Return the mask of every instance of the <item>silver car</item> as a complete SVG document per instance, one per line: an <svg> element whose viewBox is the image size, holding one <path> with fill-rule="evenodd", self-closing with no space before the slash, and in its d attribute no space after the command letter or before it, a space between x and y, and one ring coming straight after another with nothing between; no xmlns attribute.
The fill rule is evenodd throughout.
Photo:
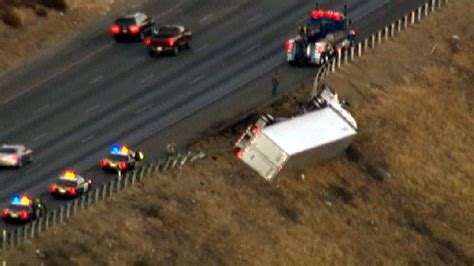
<svg viewBox="0 0 474 266"><path fill-rule="evenodd" d="M4 144L0 146L0 166L15 167L21 167L27 163L31 163L33 159L32 154L32 150L27 148L22 145L10 145Z"/></svg>

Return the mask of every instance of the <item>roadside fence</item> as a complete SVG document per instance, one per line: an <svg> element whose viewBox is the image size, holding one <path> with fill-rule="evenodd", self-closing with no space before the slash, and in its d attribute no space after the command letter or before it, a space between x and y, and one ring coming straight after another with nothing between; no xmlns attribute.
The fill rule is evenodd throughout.
<svg viewBox="0 0 474 266"><path fill-rule="evenodd" d="M50 211L46 215L34 220L27 224L18 227L13 230L3 230L1 233L1 241L0 252L12 247L17 246L26 240L31 239L43 231L64 223L79 211L89 208L98 202L107 200L128 187L136 184L155 173L163 172L182 167L186 163L195 161L206 157L208 153L202 152L192 152L190 151L184 154L177 154L145 165L133 171L120 175L106 183L94 188L90 191L73 200L69 201L57 209Z"/></svg>

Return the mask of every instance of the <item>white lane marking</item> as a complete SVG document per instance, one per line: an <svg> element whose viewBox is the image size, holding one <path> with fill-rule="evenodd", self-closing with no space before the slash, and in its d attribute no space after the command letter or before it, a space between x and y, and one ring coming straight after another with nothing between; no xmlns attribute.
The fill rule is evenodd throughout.
<svg viewBox="0 0 474 266"><path fill-rule="evenodd" d="M33 137L33 142L35 142L42 138L47 134L45 133L43 133L39 135L34 138Z"/></svg>
<svg viewBox="0 0 474 266"><path fill-rule="evenodd" d="M198 76L200 77L197 77L192 80L188 82L188 85L192 85L197 83L202 80L202 76Z"/></svg>
<svg viewBox="0 0 474 266"><path fill-rule="evenodd" d="M154 18L155 20L162 17L167 15L174 11L179 9L184 3L185 2L181 2L176 5L172 7L166 11L156 16L154 16Z"/></svg>
<svg viewBox="0 0 474 266"><path fill-rule="evenodd" d="M196 49L195 50L196 54L197 53L205 49L210 45L207 44L205 44L200 47Z"/></svg>
<svg viewBox="0 0 474 266"><path fill-rule="evenodd" d="M100 107L101 106L97 104L97 105L91 107L86 110L86 113L88 113Z"/></svg>
<svg viewBox="0 0 474 266"><path fill-rule="evenodd" d="M45 105L40 108L36 110L36 112L40 112L44 110L49 108L49 104L47 104Z"/></svg>
<svg viewBox="0 0 474 266"><path fill-rule="evenodd" d="M250 24L262 18L263 16L263 15L259 13L260 14L258 14L251 18L247 21L247 24Z"/></svg>
<svg viewBox="0 0 474 266"><path fill-rule="evenodd" d="M93 135L91 135L87 137L80 142L85 143L93 139Z"/></svg>
<svg viewBox="0 0 474 266"><path fill-rule="evenodd" d="M261 43L259 43L257 44L252 46L243 52L242 55L247 55L261 46Z"/></svg>
<svg viewBox="0 0 474 266"><path fill-rule="evenodd" d="M88 84L91 85L96 83L103 79L105 77L102 75L99 76L90 81Z"/></svg>
<svg viewBox="0 0 474 266"><path fill-rule="evenodd" d="M209 14L201 18L199 21L200 24L204 24L206 25L210 23L214 16L212 13Z"/></svg>
<svg viewBox="0 0 474 266"><path fill-rule="evenodd" d="M138 114L142 112L151 108L152 106L153 108L153 104L149 104L141 108L136 110L134 113L134 114Z"/></svg>
<svg viewBox="0 0 474 266"><path fill-rule="evenodd" d="M26 170L26 173L29 173L39 168L39 165L35 165L30 168Z"/></svg>
<svg viewBox="0 0 474 266"><path fill-rule="evenodd" d="M141 84L145 83L153 77L153 75L151 74L149 75L140 81L140 83L143 83Z"/></svg>
<svg viewBox="0 0 474 266"><path fill-rule="evenodd" d="M39 86L40 85L47 82L60 75L64 73L73 67L81 63L102 51L109 47L110 47L115 43L111 42L107 44L88 54L55 73L48 77L38 82L24 90L23 90L18 94L14 95L3 102L3 104L7 104L8 103L12 100L18 97L23 95L28 92L32 89Z"/></svg>

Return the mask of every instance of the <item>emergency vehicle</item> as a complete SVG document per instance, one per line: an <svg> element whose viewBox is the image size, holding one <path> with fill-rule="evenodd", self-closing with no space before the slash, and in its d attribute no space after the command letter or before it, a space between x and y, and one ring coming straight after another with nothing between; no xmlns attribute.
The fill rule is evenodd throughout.
<svg viewBox="0 0 474 266"><path fill-rule="evenodd" d="M46 207L39 198L32 199L29 195L21 195L17 194L12 196L10 206L6 208L2 211L2 216L5 222L27 222L45 215L46 211Z"/></svg>
<svg viewBox="0 0 474 266"><path fill-rule="evenodd" d="M349 48L355 44L356 40L356 31L347 29L351 22L347 19L345 14L339 12L316 9L312 11L310 19L305 26L300 26L298 36L287 41L285 46L288 63L296 65L314 65L319 66L324 64L330 60L335 54Z"/></svg>
<svg viewBox="0 0 474 266"><path fill-rule="evenodd" d="M116 144L111 147L109 155L105 158L99 161L100 166L103 170L124 171L133 170L137 165L140 162L144 159L144 153L140 150L135 151L131 149L127 146L121 146Z"/></svg>
<svg viewBox="0 0 474 266"><path fill-rule="evenodd" d="M61 196L67 196L74 197L90 191L92 186L92 179L86 179L73 170L66 170L60 175L58 180L54 183L49 186L49 190L52 196L56 197Z"/></svg>

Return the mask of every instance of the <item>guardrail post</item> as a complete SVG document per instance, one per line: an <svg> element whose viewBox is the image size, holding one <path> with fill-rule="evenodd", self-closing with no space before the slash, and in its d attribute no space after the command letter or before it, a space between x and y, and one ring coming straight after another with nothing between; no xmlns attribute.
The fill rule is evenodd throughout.
<svg viewBox="0 0 474 266"><path fill-rule="evenodd" d="M376 35L374 34L372 35L371 36L371 43L370 48L374 49L375 47Z"/></svg>
<svg viewBox="0 0 474 266"><path fill-rule="evenodd" d="M404 18L404 29L407 29L408 27L408 15L405 15Z"/></svg>
<svg viewBox="0 0 474 266"><path fill-rule="evenodd" d="M17 245L22 241L23 237L22 232L25 233L25 229L24 227L20 227L15 230L13 234L10 231L10 246L15 246L15 244Z"/></svg>
<svg viewBox="0 0 474 266"><path fill-rule="evenodd" d="M357 46L357 51L358 49L357 53L358 57L361 57L362 55L362 43L358 43ZM368 40L366 39L363 41L365 42Z"/></svg>
<svg viewBox="0 0 474 266"><path fill-rule="evenodd" d="M23 240L25 232L25 228L24 227L20 227L15 230L14 233L11 233L10 231L10 246L14 246L17 245Z"/></svg>
<svg viewBox="0 0 474 266"><path fill-rule="evenodd" d="M395 34L395 32L396 24L394 23L392 23L390 28L391 30L390 29L391 36L392 38Z"/></svg>
<svg viewBox="0 0 474 266"><path fill-rule="evenodd" d="M431 12L434 12L435 10L435 1L437 0L431 0Z"/></svg>
<svg viewBox="0 0 474 266"><path fill-rule="evenodd" d="M399 19L397 22L397 31L400 32L401 32L403 21L403 19Z"/></svg>
<svg viewBox="0 0 474 266"><path fill-rule="evenodd" d="M413 11L411 13L411 22L409 22L413 25L415 22L416 13L417 12Z"/></svg>
<svg viewBox="0 0 474 266"><path fill-rule="evenodd" d="M60 223L63 223L64 221L64 206L62 206L60 207L60 211L59 218L60 216L59 220L60 218Z"/></svg>
<svg viewBox="0 0 474 266"><path fill-rule="evenodd" d="M109 198L111 198L113 194L113 192L115 185L115 180L111 180L109 188Z"/></svg>
<svg viewBox="0 0 474 266"><path fill-rule="evenodd" d="M2 250L6 250L7 248L7 232L8 231L4 230L2 232Z"/></svg>
<svg viewBox="0 0 474 266"><path fill-rule="evenodd" d="M95 193L94 200L94 204L98 204L97 203L99 200L100 193L100 189L99 188L95 188L94 193Z"/></svg>
<svg viewBox="0 0 474 266"><path fill-rule="evenodd" d="M166 171L168 168L171 162L171 157L168 157L165 164L163 168L163 171Z"/></svg>
<svg viewBox="0 0 474 266"><path fill-rule="evenodd" d="M38 226L37 230L38 234L42 232L42 228L44 217L45 216L41 217L42 218L38 219Z"/></svg>
<svg viewBox="0 0 474 266"><path fill-rule="evenodd" d="M122 177L120 174L117 179L116 193L117 191L118 193L121 189L121 185Z"/></svg>
<svg viewBox="0 0 474 266"><path fill-rule="evenodd" d="M341 66L341 59L342 55L341 50L337 50L337 60L336 58L337 65L338 70Z"/></svg>
<svg viewBox="0 0 474 266"><path fill-rule="evenodd" d="M78 200L77 198L73 200L72 207L72 213L73 215L77 213L78 204Z"/></svg>
<svg viewBox="0 0 474 266"><path fill-rule="evenodd" d="M83 193L79 198L80 204L80 209L85 209L85 198Z"/></svg>
<svg viewBox="0 0 474 266"><path fill-rule="evenodd" d="M385 41L387 41L389 36L389 28L387 25L384 29L384 35Z"/></svg>
<svg viewBox="0 0 474 266"><path fill-rule="evenodd" d="M175 168L178 162L180 157L181 157L181 155L179 152L178 154L174 159L171 167L174 168Z"/></svg>
<svg viewBox="0 0 474 266"><path fill-rule="evenodd" d="M45 228L46 230L49 229L49 222L51 214L49 211L47 214L46 212L45 221Z"/></svg>
<svg viewBox="0 0 474 266"><path fill-rule="evenodd" d="M135 169L132 173L131 182L132 185L134 185L136 181L137 170L136 172Z"/></svg>
<svg viewBox="0 0 474 266"><path fill-rule="evenodd" d="M379 30L377 33L377 42L380 44L382 41L382 30Z"/></svg>
<svg viewBox="0 0 474 266"><path fill-rule="evenodd" d="M53 211L53 217L52 226L55 227L56 225L57 213L57 209Z"/></svg>
<svg viewBox="0 0 474 266"><path fill-rule="evenodd" d="M66 219L69 219L70 218L71 210L71 204L69 201L66 205Z"/></svg>
<svg viewBox="0 0 474 266"><path fill-rule="evenodd" d="M417 18L418 22L420 22L422 18L422 6L420 6L417 11Z"/></svg>
<svg viewBox="0 0 474 266"><path fill-rule="evenodd" d="M429 8L429 4L427 1L424 5L424 16L427 17L428 16Z"/></svg>
<svg viewBox="0 0 474 266"><path fill-rule="evenodd" d="M22 240L25 241L27 240L28 235L28 231L30 227L30 224L28 224L24 226L23 229L23 233ZM18 244L21 242L16 243Z"/></svg>
<svg viewBox="0 0 474 266"><path fill-rule="evenodd" d="M441 8L442 6L442 0L439 0L438 3L438 8Z"/></svg>
<svg viewBox="0 0 474 266"><path fill-rule="evenodd" d="M35 228L37 224L37 220L33 221L31 224L31 228L30 237L31 239L34 238L35 232Z"/></svg>
<svg viewBox="0 0 474 266"><path fill-rule="evenodd" d="M354 61L355 55L355 46L351 46L350 51L350 61Z"/></svg>
<svg viewBox="0 0 474 266"><path fill-rule="evenodd" d="M139 181L142 181L145 174L145 169L141 168L139 174Z"/></svg>
<svg viewBox="0 0 474 266"><path fill-rule="evenodd" d="M102 200L105 200L106 199L107 191L107 184L109 183L104 183L102 187Z"/></svg>
<svg viewBox="0 0 474 266"><path fill-rule="evenodd" d="M333 58L331 61L331 71L334 72L336 71L336 58Z"/></svg>

